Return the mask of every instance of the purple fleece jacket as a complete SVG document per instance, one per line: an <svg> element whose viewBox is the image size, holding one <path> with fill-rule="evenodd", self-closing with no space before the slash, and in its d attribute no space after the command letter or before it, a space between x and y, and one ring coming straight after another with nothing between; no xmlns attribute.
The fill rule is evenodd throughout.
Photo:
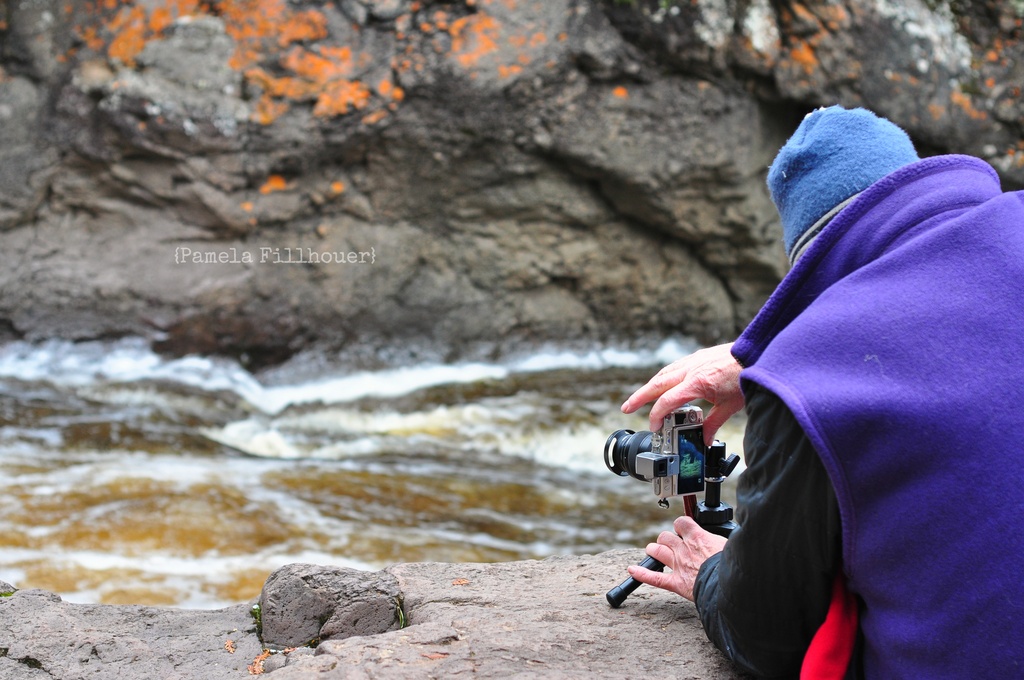
<svg viewBox="0 0 1024 680"><path fill-rule="evenodd" d="M984 162L967 156L938 156L907 165L870 186L832 220L803 255L732 349L745 368L741 378L769 388L787 404L822 459L839 500L843 534L843 566L851 590L860 597L865 669L868 678L1024 678L1024 216L1024 192L1002 193L996 172Z"/></svg>

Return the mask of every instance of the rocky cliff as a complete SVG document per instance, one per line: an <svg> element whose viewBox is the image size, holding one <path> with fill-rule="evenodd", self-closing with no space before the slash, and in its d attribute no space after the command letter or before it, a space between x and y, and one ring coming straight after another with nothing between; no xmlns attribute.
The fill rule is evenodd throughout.
<svg viewBox="0 0 1024 680"><path fill-rule="evenodd" d="M362 361L493 356L525 343L616 342L687 333L707 343L735 336L784 273L779 227L762 181L771 157L807 109L830 103L867 106L905 126L924 153L965 152L989 159L1012 187L1024 185L1022 3L866 0L632 0L464 0L456 3L421 0L0 0L0 339L147 337L162 351L227 353L258 369L311 348Z"/></svg>
<svg viewBox="0 0 1024 680"><path fill-rule="evenodd" d="M665 591L642 587L619 609L610 609L603 594L625 577L624 567L641 559L642 551L615 551L598 555L496 564L402 564L375 573L306 565L288 565L270 576L254 609L244 604L217 611L170 610L151 607L71 604L41 590L20 591L0 599L0 679L91 678L190 680L227 680L265 674L277 680L452 678L629 678L730 679L742 677L706 638L693 605Z"/></svg>

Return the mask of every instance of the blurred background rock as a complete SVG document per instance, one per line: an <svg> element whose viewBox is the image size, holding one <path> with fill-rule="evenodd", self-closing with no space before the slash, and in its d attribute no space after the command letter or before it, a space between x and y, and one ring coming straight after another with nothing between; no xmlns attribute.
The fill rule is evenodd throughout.
<svg viewBox="0 0 1024 680"><path fill-rule="evenodd" d="M807 110L831 103L869 107L906 128L923 153L967 152L990 160L1012 188L1023 184L1021 3L953 2L702 0L697 2L558 0L375 1L229 0L7 0L0 37L0 337L11 339L145 337L162 353L228 354L254 369L279 364L305 349L328 352L358 366L421 359L493 358L544 342L612 345L685 334L707 344L732 338L747 323L784 272L779 226L762 181L773 154ZM288 265L177 262L179 246L206 253L282 248L306 252L375 252L374 264Z"/></svg>

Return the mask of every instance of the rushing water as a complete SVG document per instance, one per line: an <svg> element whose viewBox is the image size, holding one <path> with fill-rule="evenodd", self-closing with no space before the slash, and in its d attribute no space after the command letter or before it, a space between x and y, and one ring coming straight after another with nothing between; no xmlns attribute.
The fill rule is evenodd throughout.
<svg viewBox="0 0 1024 680"><path fill-rule="evenodd" d="M604 467L602 449L609 432L619 428L646 429L646 418L619 414L618 404L659 366L694 348L671 343L649 352L541 353L510 363L425 366L357 374L328 371L312 380L263 382L230 361L197 357L169 360L153 355L142 342L14 344L0 347L0 473L5 481L0 500L0 581L57 591L71 601L215 607L255 597L268 573L282 564L301 561L375 569L400 561L501 561L642 546L669 525L679 508L660 510L648 484L612 476ZM730 422L719 436L739 453L742 423Z"/></svg>

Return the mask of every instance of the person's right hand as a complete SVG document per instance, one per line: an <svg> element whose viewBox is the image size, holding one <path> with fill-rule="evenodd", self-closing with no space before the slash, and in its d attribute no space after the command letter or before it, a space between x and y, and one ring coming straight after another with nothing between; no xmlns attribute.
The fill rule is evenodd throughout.
<svg viewBox="0 0 1024 680"><path fill-rule="evenodd" d="M742 368L731 354L732 343L728 343L700 350L663 368L645 385L632 394L621 406L622 413L633 413L646 403L656 399L649 416L651 431L661 430L664 415L695 399L703 399L713 404L704 421L705 442L710 445L714 440L714 434L729 418L744 407L744 399L740 389L739 376Z"/></svg>
<svg viewBox="0 0 1024 680"><path fill-rule="evenodd" d="M648 555L658 560L668 568L669 573L652 571L636 565L628 567L628 574L640 582L674 592L691 601L694 601L693 590L700 568L707 559L723 550L727 540L700 527L692 518L684 516L676 519L673 526L674 532L663 531L655 542L648 545L646 551Z"/></svg>

